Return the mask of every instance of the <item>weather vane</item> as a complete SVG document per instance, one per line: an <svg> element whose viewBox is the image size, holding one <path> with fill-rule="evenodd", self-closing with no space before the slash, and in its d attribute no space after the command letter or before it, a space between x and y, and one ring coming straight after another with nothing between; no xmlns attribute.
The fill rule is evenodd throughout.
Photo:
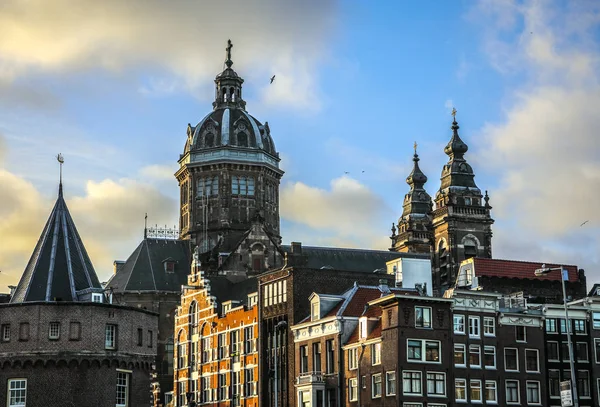
<svg viewBox="0 0 600 407"><path fill-rule="evenodd" d="M453 106L453 108L451 114L454 118L454 120L457 112L457 111Z"/></svg>
<svg viewBox="0 0 600 407"><path fill-rule="evenodd" d="M415 140L414 145L414 150L416 156L417 153L417 143Z"/></svg>
<svg viewBox="0 0 600 407"><path fill-rule="evenodd" d="M62 167L64 163L64 159L62 155L62 154L59 153L56 157L57 161L59 162L60 168L60 182L62 185Z"/></svg>
<svg viewBox="0 0 600 407"><path fill-rule="evenodd" d="M231 50L233 47L233 45L230 39L228 40L228 44L226 48L227 54L227 59L226 63L228 67L231 67L232 63L231 58Z"/></svg>

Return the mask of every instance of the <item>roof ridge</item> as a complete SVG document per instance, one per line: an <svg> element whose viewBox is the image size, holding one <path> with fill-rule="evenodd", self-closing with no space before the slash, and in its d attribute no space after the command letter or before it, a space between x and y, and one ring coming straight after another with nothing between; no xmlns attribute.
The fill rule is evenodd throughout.
<svg viewBox="0 0 600 407"><path fill-rule="evenodd" d="M70 248L67 228L68 228L66 214L66 204L61 217L62 218L63 240L66 256L67 264L67 268L72 298L75 300L77 297L77 291L75 285L75 281L73 273L73 268Z"/></svg>
<svg viewBox="0 0 600 407"><path fill-rule="evenodd" d="M154 290L156 290L157 289L156 282L154 275L154 269L152 264L152 260L150 255L149 244L146 244L146 251L150 268L150 272L154 286Z"/></svg>
<svg viewBox="0 0 600 407"><path fill-rule="evenodd" d="M545 264L556 265L566 267L573 267L578 268L578 266L574 264L566 264L558 262L549 262L539 261L521 260L509 259L491 258L476 257L472 259L475 261L483 260L484 261L490 261L513 262L519 263L536 264Z"/></svg>
<svg viewBox="0 0 600 407"><path fill-rule="evenodd" d="M358 290L359 285L354 285L348 292L347 290L348 296L348 297L344 302L336 314L336 316L342 316L345 311L348 305Z"/></svg>
<svg viewBox="0 0 600 407"><path fill-rule="evenodd" d="M146 242L146 239L145 239L137 246L141 249L139 250L135 250L137 251L137 255L134 262L126 282L124 287L123 290L126 291L130 280L133 274L133 269L139 258L140 254L141 253L143 244Z"/></svg>

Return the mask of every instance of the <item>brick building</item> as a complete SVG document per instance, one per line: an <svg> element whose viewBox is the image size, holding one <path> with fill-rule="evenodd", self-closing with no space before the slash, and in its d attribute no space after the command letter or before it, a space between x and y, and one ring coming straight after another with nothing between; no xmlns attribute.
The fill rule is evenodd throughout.
<svg viewBox="0 0 600 407"><path fill-rule="evenodd" d="M157 313L109 303L64 201L61 180L58 198L23 274L8 303L0 304L0 393L9 407L18 406L134 406L148 404L151 398L150 387L154 359L156 354Z"/></svg>

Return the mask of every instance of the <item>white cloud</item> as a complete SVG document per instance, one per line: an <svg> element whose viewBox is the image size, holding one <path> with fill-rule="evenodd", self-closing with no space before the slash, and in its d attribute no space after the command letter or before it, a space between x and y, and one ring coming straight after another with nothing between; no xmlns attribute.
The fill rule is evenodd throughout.
<svg viewBox="0 0 600 407"><path fill-rule="evenodd" d="M139 170L140 175L145 178L152 180L164 181L165 180L174 181L174 175L177 170L177 165L156 165L151 165L143 167Z"/></svg>
<svg viewBox="0 0 600 407"><path fill-rule="evenodd" d="M0 14L0 77L9 80L41 72L52 73L91 71L100 68L118 75L143 72L147 82L139 87L141 91L147 93L168 93L181 88L194 92L211 81L221 68L226 40L230 37L234 43L233 56L235 67L243 67L244 75L263 79L266 83L273 73L278 74L277 85L264 94L268 103L291 102L293 106L303 109L317 105L318 99L316 64L324 54L324 38L331 35L335 27L335 3L331 1L307 1L303 2L272 0L236 2L232 0L204 1L200 2L180 0L166 2L157 0L103 1L82 0L75 3L67 0L32 0L27 2L9 0L3 4Z"/></svg>
<svg viewBox="0 0 600 407"><path fill-rule="evenodd" d="M504 74L525 73L528 80L522 86L512 89L512 97L501 123L488 123L482 130L482 142L478 147L490 170L500 175L500 185L491 197L497 219L495 256L572 262L586 267L589 275L598 280L600 260L598 256L600 223L596 209L600 196L600 145L597 134L600 123L596 108L600 103L600 51L592 39L600 21L600 7L595 3L566 3L566 11L549 2L481 2L479 9L482 23L486 25L486 44L493 65ZM591 220L585 227L578 227L584 220Z"/></svg>
<svg viewBox="0 0 600 407"><path fill-rule="evenodd" d="M282 218L295 223L302 228L298 229L307 236L312 236L306 242L312 245L326 243L332 245L371 247L375 243L379 248L384 240L384 226L393 216L392 210L386 206L383 200L364 185L351 178L344 176L331 181L330 189L326 190L310 186L300 182L287 183L282 189L280 205Z"/></svg>

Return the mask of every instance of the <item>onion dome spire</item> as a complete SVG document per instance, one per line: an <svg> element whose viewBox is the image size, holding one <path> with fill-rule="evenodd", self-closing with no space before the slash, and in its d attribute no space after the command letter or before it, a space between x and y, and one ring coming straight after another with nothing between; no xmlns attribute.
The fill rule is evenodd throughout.
<svg viewBox="0 0 600 407"><path fill-rule="evenodd" d="M419 157L417 153L417 144L415 141L414 146L414 153L413 158L414 166L412 171L409 175L406 180L407 184L411 187L411 190L418 189L423 189L424 184L426 183L428 179L424 173L420 170L418 163L420 161Z"/></svg>
<svg viewBox="0 0 600 407"><path fill-rule="evenodd" d="M226 48L226 58L225 63L226 67L215 79L216 88L215 93L215 102L212 103L215 110L230 107L235 107L245 109L246 104L242 97L242 85L244 81L232 68L233 63L232 58L232 52L233 44L230 39Z"/></svg>
<svg viewBox="0 0 600 407"><path fill-rule="evenodd" d="M457 111L454 107L452 111L453 120L451 128L453 132L452 138L451 139L444 149L444 152L452 159L462 159L464 155L468 150L468 146L463 142L458 133L459 126L456 120L456 115Z"/></svg>
<svg viewBox="0 0 600 407"><path fill-rule="evenodd" d="M406 181L410 187L410 191L406 194L404 201L402 218L403 218L409 215L425 216L429 213L430 209L431 198L424 188L424 185L427 181L427 177L421 170L418 163L420 159L417 153L417 143L414 142L413 169L407 178Z"/></svg>

